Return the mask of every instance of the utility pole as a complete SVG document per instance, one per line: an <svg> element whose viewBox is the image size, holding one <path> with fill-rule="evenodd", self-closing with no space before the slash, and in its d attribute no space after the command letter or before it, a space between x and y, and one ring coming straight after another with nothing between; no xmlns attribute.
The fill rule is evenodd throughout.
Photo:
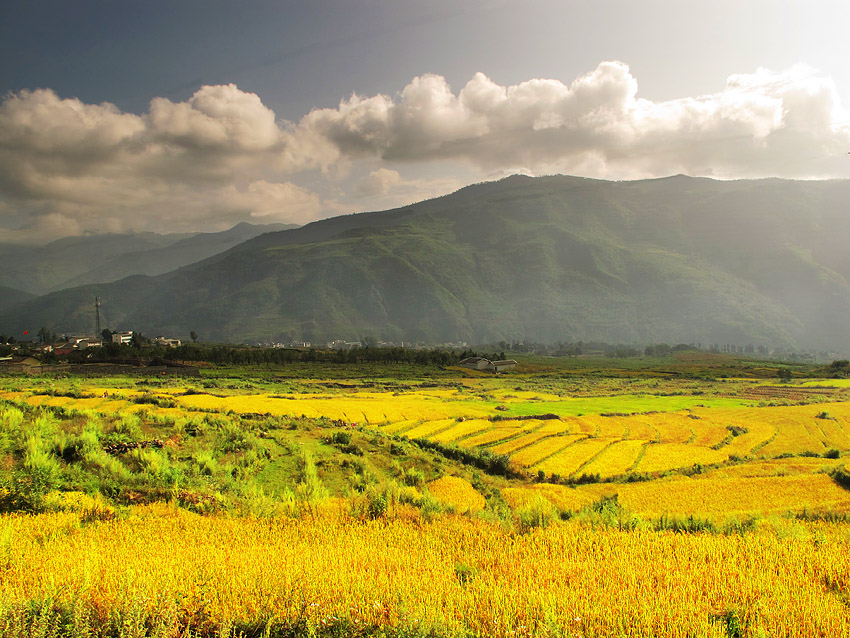
<svg viewBox="0 0 850 638"><path fill-rule="evenodd" d="M100 336L101 332L100 313L101 300L99 296L95 296L96 320L96 335Z"/></svg>

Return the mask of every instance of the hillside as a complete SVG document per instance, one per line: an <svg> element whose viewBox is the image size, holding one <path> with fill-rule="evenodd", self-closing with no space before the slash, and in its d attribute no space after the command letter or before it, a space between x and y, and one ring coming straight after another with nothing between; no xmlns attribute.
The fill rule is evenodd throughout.
<svg viewBox="0 0 850 638"><path fill-rule="evenodd" d="M242 223L226 231L214 233L168 234L147 233L109 234L64 238L43 246L22 246L0 245L0 285L8 285L38 295L84 284L116 281L132 275L158 275L212 256L262 233L281 230L295 226L283 224L255 225Z"/></svg>
<svg viewBox="0 0 850 638"><path fill-rule="evenodd" d="M91 322L91 297L102 296L107 325L156 333L198 332L203 339L239 341L376 337L380 339L479 342L505 339L728 343L850 350L846 318L850 309L850 259L843 241L850 233L845 203L850 200L850 181L802 182L775 179L725 182L683 176L631 182L613 182L561 176L538 178L515 176L498 182L474 185L447 196L387 212L343 216L252 239L207 260L157 277L135 277L108 285L86 286L54 293L19 307L18 319L0 314L0 324L6 331L43 324L58 332L85 329Z"/></svg>
<svg viewBox="0 0 850 638"><path fill-rule="evenodd" d="M22 302L33 299L35 295L19 290L5 286L0 285L0 311L4 311Z"/></svg>

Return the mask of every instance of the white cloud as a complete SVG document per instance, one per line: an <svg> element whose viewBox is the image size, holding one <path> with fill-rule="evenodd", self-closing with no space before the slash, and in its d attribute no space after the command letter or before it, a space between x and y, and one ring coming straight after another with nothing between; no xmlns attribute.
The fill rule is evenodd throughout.
<svg viewBox="0 0 850 638"><path fill-rule="evenodd" d="M833 80L802 64L780 72L763 69L730 77L725 87L713 94L656 102L639 97L637 80L622 62L606 62L569 84L553 79L534 79L506 87L477 72L456 94L442 76L429 74L415 78L396 95L350 96L334 108L314 109L298 122L279 121L258 95L240 90L235 85L203 86L184 103L156 97L145 114L124 113L112 104L86 104L77 99L62 99L47 88L7 95L0 104L0 228L18 228L17 236L45 236L102 229L178 230L220 228L244 219L304 222L354 207L353 196L368 197L374 205L394 205L443 193L459 185L455 173L489 175L513 171L535 174L561 172L609 178L642 178L679 173L725 177L829 177L850 175L850 114L841 103ZM318 170L324 175L309 191L298 183ZM384 164L411 166L407 179ZM372 170L361 182L348 177ZM427 180L416 166L430 165Z"/></svg>
<svg viewBox="0 0 850 638"><path fill-rule="evenodd" d="M380 168L371 172L359 185L358 190L363 196L382 196L387 195L392 188L402 182L400 174L394 170L384 168Z"/></svg>
<svg viewBox="0 0 850 638"><path fill-rule="evenodd" d="M112 104L90 105L75 99L62 99L50 90L24 91L7 97L0 105L0 201L0 227L17 228L4 233L8 239L52 238L70 233L98 230L152 230L163 231L223 228L245 219L308 222L322 214L323 207L317 195L281 178L291 134L255 94L243 92L233 85L201 87L188 101L176 103L161 97L152 100L149 112L140 116L121 112Z"/></svg>
<svg viewBox="0 0 850 638"><path fill-rule="evenodd" d="M778 175L793 177L831 177L835 171L811 165L811 158L833 155L849 144L848 112L842 108L833 81L803 64L782 72L764 70L730 77L725 89L715 94L656 103L638 97L638 83L624 63L603 61L594 71L576 79L570 86L557 80L534 79L514 86L500 86L478 72L455 97L442 76L428 75L416 78L393 99L383 95L368 97L353 96L335 109L318 109L305 116L297 127L296 137L322 140L329 146L322 153L322 166L366 157L392 161L463 160L488 171L520 166L532 172L579 172L604 177L645 177L684 172L732 177Z"/></svg>
<svg viewBox="0 0 850 638"><path fill-rule="evenodd" d="M209 150L219 149L228 152L267 150L281 145L283 136L276 124L274 112L263 104L256 94L240 91L233 83L225 86L203 86L187 102L175 103L165 98L156 98L151 101L148 117L150 133L153 138L182 147Z"/></svg>

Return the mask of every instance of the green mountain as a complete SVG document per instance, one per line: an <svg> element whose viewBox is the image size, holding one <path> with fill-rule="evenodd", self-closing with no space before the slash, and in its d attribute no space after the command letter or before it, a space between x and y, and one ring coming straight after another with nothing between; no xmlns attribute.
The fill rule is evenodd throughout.
<svg viewBox="0 0 850 638"><path fill-rule="evenodd" d="M116 281L132 275L159 275L217 254L262 233L297 227L285 224L256 225L241 223L226 231L211 233L190 233L162 235L154 233L106 234L64 238L42 246L0 245L0 284L40 294L91 283Z"/></svg>
<svg viewBox="0 0 850 638"><path fill-rule="evenodd" d="M103 316L110 327L179 336L194 330L204 339L235 341L356 339L368 335L381 339L484 342L505 339L728 343L850 350L850 255L845 247L850 234L850 181L809 182L777 180L718 181L680 176L655 180L615 182L560 176L537 178L516 176L496 182L474 185L447 196L390 211L336 217L291 230L261 235L202 262L156 277L132 277L115 283L64 290L18 306L18 316L0 314L0 328L8 331L44 325L56 332L80 330L93 323L91 303L95 294L104 298Z"/></svg>
<svg viewBox="0 0 850 638"><path fill-rule="evenodd" d="M11 308L16 305L32 299L36 296L20 290L19 290L5 286L0 286L0 312L4 311Z"/></svg>

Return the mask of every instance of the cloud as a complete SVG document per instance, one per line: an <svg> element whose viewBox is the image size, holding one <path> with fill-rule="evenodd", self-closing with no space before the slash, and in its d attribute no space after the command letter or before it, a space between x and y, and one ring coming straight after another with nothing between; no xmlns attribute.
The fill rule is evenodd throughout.
<svg viewBox="0 0 850 638"><path fill-rule="evenodd" d="M638 97L638 84L626 64L607 61L569 85L550 79L535 79L512 86L500 86L479 72L455 96L442 76L431 75L418 76L396 96L350 97L334 109L315 109L298 123L296 138L313 140L314 149L326 145L318 161L322 166L365 158L410 162L453 160L465 161L487 171L521 168L531 172L573 172L602 177L647 177L682 172L730 177L756 176L821 177L847 174L847 167L811 162L838 153L850 143L849 113L842 107L833 80L802 64L782 72L760 69L754 73L731 76L722 92L656 103Z"/></svg>
<svg viewBox="0 0 850 638"><path fill-rule="evenodd" d="M278 125L273 111L264 105L258 96L231 85L201 87L188 101L176 103L161 97L153 99L148 113L140 115L123 113L112 104L88 105L76 99L62 99L50 90L25 91L7 96L0 105L0 203L0 227L17 230L3 232L8 239L49 239L66 234L100 230L144 230L169 231L223 228L245 219L308 222L322 214L320 197L286 180L286 150L292 139L285 123Z"/></svg>
<svg viewBox="0 0 850 638"><path fill-rule="evenodd" d="M637 80L624 62L608 61L568 84L556 79L533 79L507 87L478 72L456 93L439 74L417 76L395 95L350 96L334 108L316 108L296 122L280 121L259 96L232 85L203 86L184 102L155 97L144 114L123 113L111 103L88 104L41 89L7 95L0 103L0 223L5 239L52 236L97 230L189 230L222 228L245 219L306 222L325 215L351 211L357 197L368 197L374 206L406 203L460 186L455 174L483 176L513 172L535 174L559 172L620 179L662 176L680 172L721 177L833 177L850 175L850 113L843 107L832 79L801 63L784 71L765 70L733 75L717 93L656 102L639 97ZM394 168L410 166L405 179Z"/></svg>
<svg viewBox="0 0 850 638"><path fill-rule="evenodd" d="M384 168L380 168L371 172L359 185L358 190L363 196L383 196L388 194L391 188L401 183L402 180L400 174L394 170Z"/></svg>

